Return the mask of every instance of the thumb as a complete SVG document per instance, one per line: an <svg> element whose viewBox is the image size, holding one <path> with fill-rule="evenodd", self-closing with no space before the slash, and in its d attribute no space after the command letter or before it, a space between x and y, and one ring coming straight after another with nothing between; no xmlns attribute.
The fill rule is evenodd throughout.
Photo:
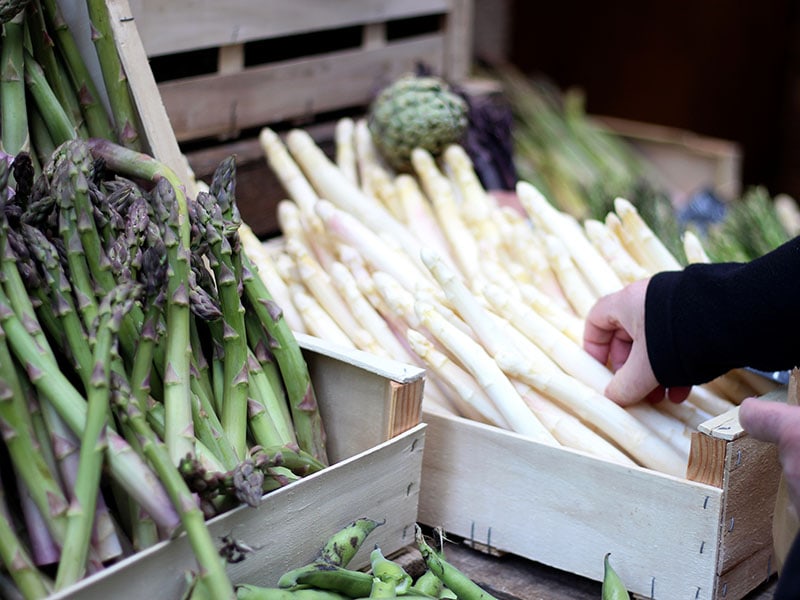
<svg viewBox="0 0 800 600"><path fill-rule="evenodd" d="M800 408L779 402L754 398L747 398L741 404L739 410L739 420L741 425L747 433L760 440L773 443L779 443L789 428L800 428Z"/></svg>
<svg viewBox="0 0 800 600"><path fill-rule="evenodd" d="M631 348L630 354L625 362L616 372L606 388L605 395L612 400L623 406L631 405L644 399L651 392L658 387L658 383L654 375L645 349L643 345L634 343Z"/></svg>

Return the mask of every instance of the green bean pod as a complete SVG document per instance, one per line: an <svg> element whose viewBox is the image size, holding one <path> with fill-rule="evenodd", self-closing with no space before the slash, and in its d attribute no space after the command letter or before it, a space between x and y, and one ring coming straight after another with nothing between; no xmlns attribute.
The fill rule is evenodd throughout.
<svg viewBox="0 0 800 600"><path fill-rule="evenodd" d="M604 574L601 591L602 600L630 600L630 596L626 587L619 576L609 562L610 553L607 553L604 558Z"/></svg>
<svg viewBox="0 0 800 600"><path fill-rule="evenodd" d="M236 586L236 600L351 600L351 597L331 591L312 589L290 590L279 588L258 586L247 584L240 584Z"/></svg>
<svg viewBox="0 0 800 600"><path fill-rule="evenodd" d="M360 517L331 536L322 547L318 560L345 568L358 551L366 538L374 529L385 522L364 517Z"/></svg>
<svg viewBox="0 0 800 600"><path fill-rule="evenodd" d="M370 555L370 559L373 576L381 581L381 582L391 584L394 588L397 595L405 594L411 586L413 582L411 577L400 564L385 557L377 545Z"/></svg>
<svg viewBox="0 0 800 600"><path fill-rule="evenodd" d="M421 529L417 525L415 537L417 545L429 570L433 571L441 580L445 586L453 592L459 600L498 600L493 596L485 591L457 568L443 559L425 541Z"/></svg>
<svg viewBox="0 0 800 600"><path fill-rule="evenodd" d="M287 572L278 580L278 587L284 589L296 589L300 587L306 587L336 592L352 597L368 596L371 591L373 576L367 573L353 570L322 562L316 562Z"/></svg>

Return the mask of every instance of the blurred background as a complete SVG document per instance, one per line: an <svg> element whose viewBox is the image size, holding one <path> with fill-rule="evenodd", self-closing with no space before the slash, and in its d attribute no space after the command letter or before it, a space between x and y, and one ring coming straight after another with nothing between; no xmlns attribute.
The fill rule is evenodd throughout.
<svg viewBox="0 0 800 600"><path fill-rule="evenodd" d="M683 0L643 2L616 0L601 3L577 0L544 3L515 0L475 0L473 49L476 60L509 61L528 75L544 75L562 88L580 87L585 95L587 112L661 125L736 142L741 150L741 185L764 185L772 195L782 193L800 197L800 12L798 3L788 0L730 1L718 0Z"/></svg>

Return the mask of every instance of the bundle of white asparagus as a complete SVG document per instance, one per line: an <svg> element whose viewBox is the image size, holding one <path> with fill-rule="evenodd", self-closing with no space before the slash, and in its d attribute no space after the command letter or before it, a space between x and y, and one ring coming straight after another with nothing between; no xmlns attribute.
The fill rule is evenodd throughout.
<svg viewBox="0 0 800 600"><path fill-rule="evenodd" d="M481 186L465 150L454 144L437 160L420 148L413 153L414 173L395 174L379 159L364 122L344 118L336 126L336 157L329 158L306 131L295 128L282 137L267 127L259 136L267 160L288 193L277 209L283 238L261 242L247 229L241 234L246 248L293 329L337 343L424 367L427 371L423 409L457 415L514 431L543 443L564 446L610 461L640 466L684 477L692 433L701 422L732 408L747 395L766 393L772 384L742 371L734 371L704 386L696 386L686 403L641 403L625 410L602 394L613 373L582 350L583 317L598 297L660 270L681 268L630 202L620 197L604 222L591 220L581 223L556 209L535 187L521 180L516 187L518 204L502 203ZM696 260L705 260L698 239L689 237Z"/></svg>

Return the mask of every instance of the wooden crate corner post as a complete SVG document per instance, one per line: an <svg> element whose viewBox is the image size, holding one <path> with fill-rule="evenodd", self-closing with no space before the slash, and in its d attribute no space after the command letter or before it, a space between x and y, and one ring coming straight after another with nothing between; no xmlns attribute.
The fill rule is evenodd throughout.
<svg viewBox="0 0 800 600"><path fill-rule="evenodd" d="M742 598L776 572L772 532L772 519L781 471L776 447L747 435L738 422L738 408L706 422L692 436L692 447L687 473L688 479L723 489L716 585L713 597L728 600ZM777 395L786 394L786 390L778 390Z"/></svg>

